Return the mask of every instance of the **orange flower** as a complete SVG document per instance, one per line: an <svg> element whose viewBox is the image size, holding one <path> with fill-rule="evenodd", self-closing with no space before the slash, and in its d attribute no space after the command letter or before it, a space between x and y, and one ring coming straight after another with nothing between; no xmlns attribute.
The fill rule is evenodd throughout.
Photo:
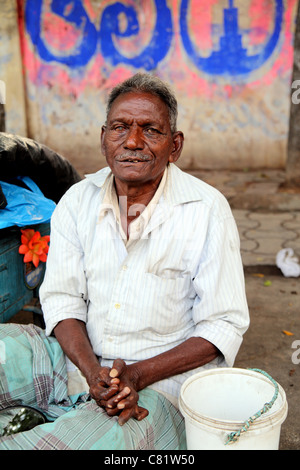
<svg viewBox="0 0 300 470"><path fill-rule="evenodd" d="M38 267L40 261L42 262L46 262L49 248L48 244L50 240L50 236L46 235L46 236L41 237L40 232L36 231L32 229L25 229L20 231L22 232L21 239L21 244L19 248L19 253L25 255L23 260L25 263L29 262L33 263L35 267Z"/></svg>

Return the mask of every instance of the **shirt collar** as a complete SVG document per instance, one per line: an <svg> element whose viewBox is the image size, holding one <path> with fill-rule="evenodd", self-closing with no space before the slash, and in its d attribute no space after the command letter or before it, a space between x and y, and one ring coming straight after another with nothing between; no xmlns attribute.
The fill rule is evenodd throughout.
<svg viewBox="0 0 300 470"><path fill-rule="evenodd" d="M127 244L134 240L138 239L141 235L149 222L154 211L163 193L166 182L167 181L168 167L167 167L164 172L162 179L153 197L149 203L137 218L129 225L129 240L126 242L127 238L122 227L120 213L118 197L114 185L114 177L111 171L107 172L105 171L103 175L98 172L95 174L85 176L92 181L97 186L101 188L102 200L98 218L98 223L100 223L107 213L111 211L119 228L122 237Z"/></svg>
<svg viewBox="0 0 300 470"><path fill-rule="evenodd" d="M110 213L126 246L127 250L131 248L138 239L143 236L147 237L150 232L164 221L172 215L174 206L182 204L202 200L202 186L197 179L192 177L173 164L169 164L166 168L160 184L155 194L150 202L141 214L129 225L129 240L122 227L120 216L119 204L114 185L114 177L110 169L106 168L94 174L86 176L90 181L100 188L100 192L102 201L100 207L98 219L99 224L106 214Z"/></svg>
<svg viewBox="0 0 300 470"><path fill-rule="evenodd" d="M170 204L175 205L202 200L203 198L202 189L201 185L197 184L200 180L191 176L177 167L174 163L170 163L167 168L168 172L165 172L165 179L162 193L160 196L164 195L164 200ZM100 188L103 196L106 194L107 185L112 184L108 181L113 180L112 173L109 167L107 167L95 173L87 175L86 176L91 182Z"/></svg>
<svg viewBox="0 0 300 470"><path fill-rule="evenodd" d="M179 168L172 162L169 166L169 170L164 192L168 203L175 206L186 203L199 201L203 199L203 189L200 180L194 177L183 171Z"/></svg>

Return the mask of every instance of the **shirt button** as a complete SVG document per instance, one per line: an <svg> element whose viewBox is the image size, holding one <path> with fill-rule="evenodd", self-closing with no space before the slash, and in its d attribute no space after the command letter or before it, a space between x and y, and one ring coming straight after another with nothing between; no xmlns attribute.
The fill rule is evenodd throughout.
<svg viewBox="0 0 300 470"><path fill-rule="evenodd" d="M120 303L115 303L114 307L117 309L119 309L121 307Z"/></svg>
<svg viewBox="0 0 300 470"><path fill-rule="evenodd" d="M123 271L126 271L127 269L127 265L123 265L122 268Z"/></svg>
<svg viewBox="0 0 300 470"><path fill-rule="evenodd" d="M109 342L112 342L113 341L113 337L111 336L109 336L108 339Z"/></svg>

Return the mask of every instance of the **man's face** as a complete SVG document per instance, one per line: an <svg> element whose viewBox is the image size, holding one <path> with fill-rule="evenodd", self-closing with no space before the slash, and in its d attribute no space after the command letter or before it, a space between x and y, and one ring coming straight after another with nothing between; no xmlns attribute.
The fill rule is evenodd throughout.
<svg viewBox="0 0 300 470"><path fill-rule="evenodd" d="M130 92L119 96L113 103L107 119L107 125L102 127L101 142L102 151L116 179L132 186L144 186L145 190L155 186L160 179L168 162L174 162L180 157L183 141L183 136L181 132L172 133L170 127L168 109L164 102L158 97L148 93L140 92Z"/></svg>

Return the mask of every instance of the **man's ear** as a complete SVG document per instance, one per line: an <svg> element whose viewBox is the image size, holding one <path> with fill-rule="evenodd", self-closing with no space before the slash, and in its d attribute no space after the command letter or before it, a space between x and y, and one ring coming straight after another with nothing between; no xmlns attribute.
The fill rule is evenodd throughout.
<svg viewBox="0 0 300 470"><path fill-rule="evenodd" d="M179 158L181 154L183 148L184 138L184 134L180 131L178 131L173 134L173 148L172 152L169 157L169 162L172 163L176 162Z"/></svg>
<svg viewBox="0 0 300 470"><path fill-rule="evenodd" d="M105 155L105 151L104 138L106 130L106 126L104 124L101 128L100 142L101 146L101 151L103 155L104 157Z"/></svg>

